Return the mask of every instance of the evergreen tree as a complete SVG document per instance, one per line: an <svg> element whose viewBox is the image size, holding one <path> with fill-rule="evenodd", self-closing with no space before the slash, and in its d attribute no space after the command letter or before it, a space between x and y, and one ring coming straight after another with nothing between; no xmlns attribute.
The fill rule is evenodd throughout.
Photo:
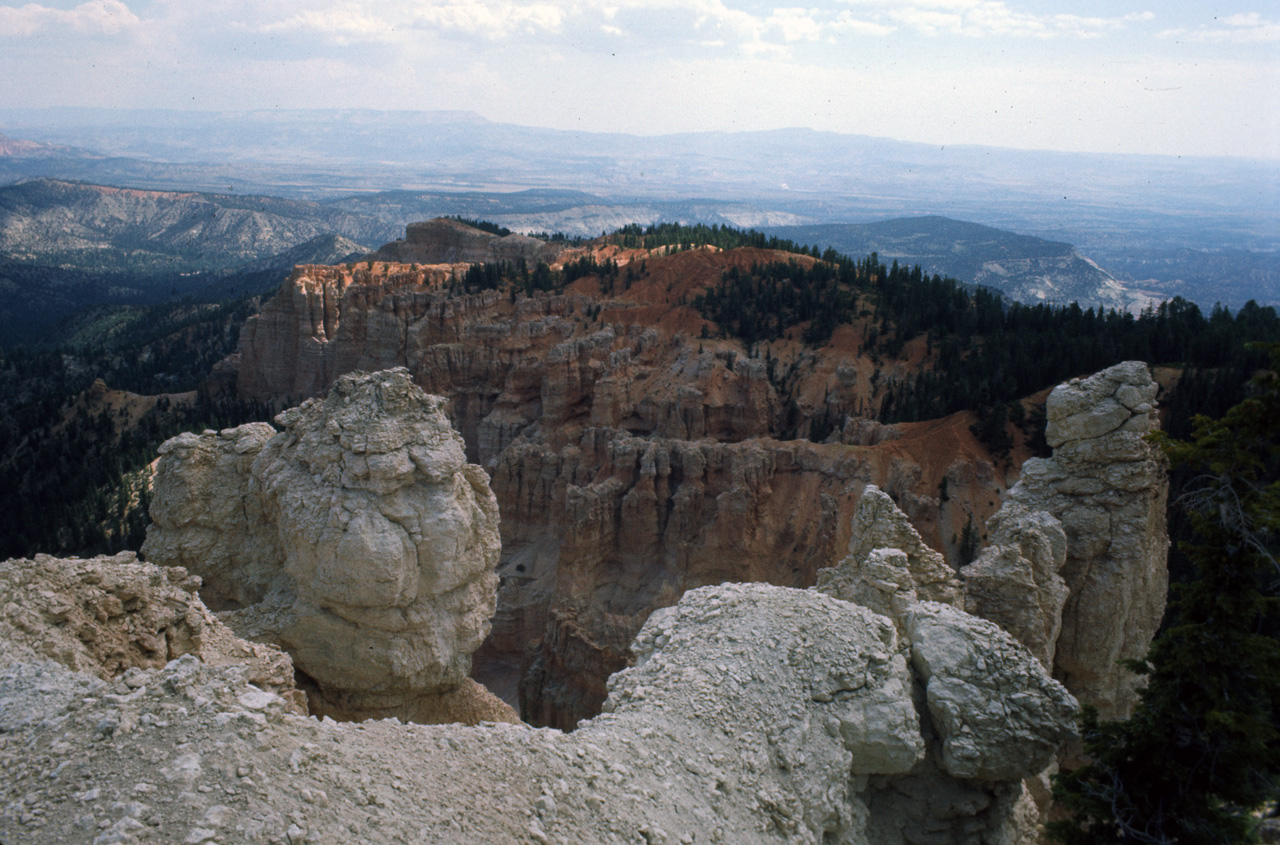
<svg viewBox="0 0 1280 845"><path fill-rule="evenodd" d="M1086 708L1082 728L1089 764L1056 779L1055 795L1073 815L1049 827L1054 839L1067 843L1166 843L1170 845L1233 845L1258 841L1253 812L1276 801L1280 784L1280 617L1276 594L1280 578L1275 552L1280 513L1280 344L1268 344L1273 369L1253 378L1254 393L1217 420L1197 416L1189 441L1160 438L1173 463L1196 467L1201 474L1178 500L1199 538L1182 546L1196 568L1196 577L1175 592L1168 626L1156 639L1146 659L1130 665L1148 679L1131 719L1104 723Z"/></svg>

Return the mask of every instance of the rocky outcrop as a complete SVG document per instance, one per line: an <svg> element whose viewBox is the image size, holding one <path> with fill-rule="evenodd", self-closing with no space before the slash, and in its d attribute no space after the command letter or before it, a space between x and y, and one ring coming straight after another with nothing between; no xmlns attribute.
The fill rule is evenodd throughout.
<svg viewBox="0 0 1280 845"><path fill-rule="evenodd" d="M267 523L257 491L250 492L252 466L268 443L278 432L268 423L252 423L219 432L185 433L160 445L149 510L152 523L142 550L147 559L198 573L203 580L202 599L216 611L240 608L263 601L283 566L283 551L271 526Z"/></svg>
<svg viewBox="0 0 1280 845"><path fill-rule="evenodd" d="M542 240L514 233L503 236L485 231L450 218L436 218L428 221L411 223L406 227L406 238L382 246L373 256L376 260L410 263L433 264L499 262L515 263L523 259L531 267L540 261L548 263L554 261L561 248Z"/></svg>
<svg viewBox="0 0 1280 845"><path fill-rule="evenodd" d="M964 584L965 608L971 614L993 621L1030 650L1047 669L1052 669L1062 622L1062 613L1069 591L1060 573L1066 561L1067 538L1060 522L1047 512L1026 512L1017 499L1009 502L987 522L988 544L974 561L959 571Z"/></svg>
<svg viewBox="0 0 1280 845"><path fill-rule="evenodd" d="M904 617L913 665L925 685L926 700L934 728L942 744L942 767L952 777L990 782L1017 779L1046 769L1063 743L1073 736L1072 721L1078 705L1061 685L1051 680L1029 652L992 622L978 618L950 606L925 602L910 608Z"/></svg>
<svg viewBox="0 0 1280 845"><path fill-rule="evenodd" d="M819 570L817 582L818 589L833 596L870 608L895 620L901 618L907 607L919 601L939 602L950 605L962 606L961 585L941 554L928 547L903 513L888 495L874 485L868 485L863 492L853 516L847 556L836 566Z"/></svg>
<svg viewBox="0 0 1280 845"><path fill-rule="evenodd" d="M1144 437L1158 426L1155 401L1157 387L1143 362L1127 362L1057 387L1048 397L1046 438L1054 450L1052 458L1025 461L1020 480L1005 498L1010 514L1000 516L993 533L1001 542L964 574L973 577L973 609L985 609L1045 659L1052 656L1055 675L1076 697L1097 707L1104 717L1121 717L1131 712L1140 678L1117 662L1144 656L1163 616L1168 585L1166 507L1168 485L1163 457ZM1058 568L1067 592L1055 649L1049 649L1061 589L1051 571ZM1058 521L1065 535L1065 560L1060 566L1056 528L1038 512Z"/></svg>
<svg viewBox="0 0 1280 845"><path fill-rule="evenodd" d="M295 688L292 662L288 655L270 646L249 642L237 637L211 614L197 594L201 580L179 567L164 568L138 561L132 552L124 552L112 557L67 560L38 554L35 559L0 561L0 643L0 664L51 660L71 670L112 682L122 679L128 688L139 671L159 668L182 655L194 655L210 666L238 666L248 682L283 696L290 710L305 712L305 696Z"/></svg>
<svg viewBox="0 0 1280 845"><path fill-rule="evenodd" d="M485 637L494 608L498 552L497 507L482 470L465 462L462 441L443 414L443 400L424 394L403 369L339 378L325 400L311 400L278 416L279 434L263 423L175 438L163 446L145 555L157 563L189 566L207 580L209 594L227 603L226 622L252 639L280 643L313 685L313 710L335 716L421 714L439 707L420 698L452 692L468 677L471 655Z"/></svg>
<svg viewBox="0 0 1280 845"><path fill-rule="evenodd" d="M786 842L879 845L915 842L1031 843L1036 820L1018 780L1039 770L1049 749L1070 732L1071 700L1008 635L946 606L923 603L911 614L912 637L901 640L889 619L814 591L737 584L695 590L649 619L635 642L636 664L611 679L607 711L570 734L512 725L479 727L404 725L392 720L354 726L290 715L279 697L247 685L241 672L211 669L189 656L135 676L129 695L104 695L99 682L52 664L14 664L0 673L0 839L35 843L107 841L391 841Z"/></svg>

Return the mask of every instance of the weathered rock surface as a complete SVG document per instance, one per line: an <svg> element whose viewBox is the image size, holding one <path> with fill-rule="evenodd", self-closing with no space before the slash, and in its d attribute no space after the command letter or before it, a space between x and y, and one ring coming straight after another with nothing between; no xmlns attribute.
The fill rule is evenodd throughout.
<svg viewBox="0 0 1280 845"><path fill-rule="evenodd" d="M156 669L183 655L194 655L210 666L239 666L248 681L282 696L296 712L305 712L305 698L295 687L290 656L270 646L249 642L234 635L205 607L197 593L201 580L180 567L164 568L138 561L132 552L124 552L109 558L63 559L38 554L33 560L20 559L0 562L0 644L0 664L52 660L70 669L112 682L122 677L129 683L139 670Z"/></svg>
<svg viewBox="0 0 1280 845"><path fill-rule="evenodd" d="M337 715L405 715L433 710L419 698L451 692L467 679L471 655L484 639L494 610L499 548L497 506L482 469L466 463L462 441L444 416L442 399L425 395L403 369L339 378L325 400L311 400L276 417L284 430L276 435L264 423L176 438L163 446L145 555L157 563L189 566L207 580L209 593L226 603L228 624L253 639L280 643L312 682L316 710Z"/></svg>
<svg viewBox="0 0 1280 845"><path fill-rule="evenodd" d="M947 645L920 656L887 619L818 593L759 585L729 585L688 592L675 607L653 614L636 641L637 663L611 680L608 711L571 734L510 724L476 727L403 725L393 720L353 725L290 715L279 697L247 684L240 670L210 668L189 656L135 676L128 695L105 695L99 681L52 664L14 664L0 674L0 841L71 842L355 841L790 842L896 845L919 842L1026 843L1033 841L1035 819L1016 780L976 781L946 774L947 760L984 761L975 770L1020 778L1035 772L1043 751L1020 731L1039 729L1050 744L1068 724L1048 702L1068 699L1023 650L1021 664L1007 652L1011 640L992 647L962 612L921 604L922 639ZM976 717L960 731L977 757L944 750L959 734L935 732L933 708L916 709L917 663L929 666L928 688L959 686L978 696L991 688L1017 701L1012 725ZM1003 671L985 688L972 668L988 658ZM982 714L1009 705L981 698Z"/></svg>
<svg viewBox="0 0 1280 845"><path fill-rule="evenodd" d="M946 773L961 779L987 781L1014 780L1047 768L1062 744L1072 737L1076 702L1059 683L1050 679L1033 655L993 623L946 605L927 602L911 607L904 619L910 643L912 664L924 682L928 708L934 728L942 742L942 763Z"/></svg>
<svg viewBox="0 0 1280 845"><path fill-rule="evenodd" d="M234 609L261 602L281 571L284 556L275 532L265 519L260 495L250 492L252 467L264 447L278 432L268 423L251 423L221 432L183 433L160 446L149 512L152 523L142 550L147 559L198 573L203 580L202 599L216 611Z"/></svg>
<svg viewBox="0 0 1280 845"><path fill-rule="evenodd" d="M1068 591L1066 583L1059 573L1066 562L1067 538L1060 522L1047 512L1026 512L1018 500L1011 500L987 522L988 544L974 561L960 570L964 585L965 609L971 614L993 621L1030 650L1047 669L1052 669Z"/></svg>
<svg viewBox="0 0 1280 845"><path fill-rule="evenodd" d="M1095 705L1104 717L1127 716L1136 700L1135 686L1141 679L1117 663L1144 656L1163 616L1168 584L1166 506L1168 487L1164 458L1143 436L1158 427L1155 400L1157 387L1143 362L1124 362L1090 377L1059 385L1048 398L1046 436L1054 451L1051 459L1031 459L1023 464L1021 479L1008 493L1005 505L1023 514L1046 513L1062 523L1067 549L1060 573L1068 591L1053 659L1054 673L1079 700ZM1058 590L1046 571L1054 566L1056 540L1046 537L1049 548L1020 554L1027 563L1010 576L1024 586L1005 588L992 583L991 574L998 561L989 558L980 568L975 603L998 606L997 593L1021 593L1021 598L994 614L1045 659ZM1047 611L1043 623L1017 619L1035 603ZM1022 517L1012 515L1006 521L1015 528Z"/></svg>
<svg viewBox="0 0 1280 845"><path fill-rule="evenodd" d="M818 589L838 598L868 607L894 619L899 619L907 607L919 600L962 606L962 586L940 553L928 547L904 514L887 494L874 485L868 485L863 492L853 516L847 556L836 566L818 571Z"/></svg>

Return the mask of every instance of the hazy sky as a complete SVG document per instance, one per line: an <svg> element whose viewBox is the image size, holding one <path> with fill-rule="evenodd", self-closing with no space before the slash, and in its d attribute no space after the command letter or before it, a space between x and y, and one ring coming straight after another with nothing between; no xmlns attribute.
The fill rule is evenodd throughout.
<svg viewBox="0 0 1280 845"><path fill-rule="evenodd" d="M351 0L342 3L317 0L45 0L0 7L0 108L57 105L218 109L350 107L471 110L491 120L547 127L639 133L805 127L943 144L972 143L1047 149L1280 158L1280 1L1147 0L847 0L843 3L784 7L732 0Z"/></svg>

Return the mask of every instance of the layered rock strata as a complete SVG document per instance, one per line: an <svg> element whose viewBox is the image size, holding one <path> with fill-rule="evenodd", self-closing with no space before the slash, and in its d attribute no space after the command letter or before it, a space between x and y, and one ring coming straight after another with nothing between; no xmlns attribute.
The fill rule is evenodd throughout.
<svg viewBox="0 0 1280 845"><path fill-rule="evenodd" d="M1132 711L1140 678L1118 662L1144 657L1163 616L1168 585L1166 506L1168 487L1165 459L1144 437L1158 427L1155 398L1158 389L1143 362L1124 362L1090 377L1061 384L1048 397L1046 437L1054 452L1050 459L1028 459L993 528L994 547L964 572L970 584L971 609L998 621L1054 667L1054 673L1080 700L1096 706L1105 718L1122 717ZM1053 638L1060 606L1061 632Z"/></svg>
<svg viewBox="0 0 1280 845"><path fill-rule="evenodd" d="M612 678L607 711L571 734L511 724L480 727L404 725L392 720L352 726L290 715L279 697L247 685L241 672L211 669L189 656L137 675L129 695L104 695L101 682L54 665L14 664L0 674L0 839L27 842L397 841L770 842L897 845L925 841L1031 845L1036 835L1034 814L1018 779L1036 772L1069 732L1074 703L1029 654L996 628L942 604L920 603L910 615L911 635L901 639L889 619L819 593L756 584L697 589L648 620L635 644L637 664Z"/></svg>
<svg viewBox="0 0 1280 845"><path fill-rule="evenodd" d="M279 434L264 423L176 438L163 445L144 555L158 563L191 568L206 580L208 596L226 610L225 621L251 639L280 643L312 684L312 710L337 717L416 716L437 711L466 692L482 693L467 681L471 655L484 639L494 610L499 548L497 506L482 469L466 463L462 442L443 413L443 400L424 394L403 369L341 377L324 400L311 400L278 416Z"/></svg>

